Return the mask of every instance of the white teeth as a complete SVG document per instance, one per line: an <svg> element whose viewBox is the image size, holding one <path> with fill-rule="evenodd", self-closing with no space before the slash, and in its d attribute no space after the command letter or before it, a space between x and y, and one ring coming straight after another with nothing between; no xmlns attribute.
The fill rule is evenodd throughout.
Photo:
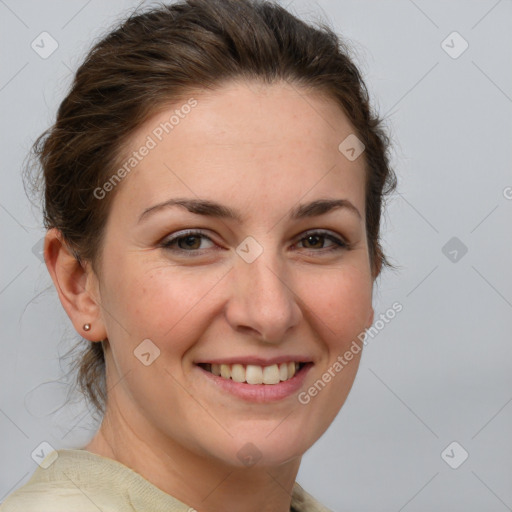
<svg viewBox="0 0 512 512"><path fill-rule="evenodd" d="M233 364L231 367L231 377L233 381L240 382L245 382L246 378L246 372L242 364Z"/></svg>
<svg viewBox="0 0 512 512"><path fill-rule="evenodd" d="M246 370L246 377L245 379L247 383L252 384L263 384L263 372L261 366L251 365L247 365Z"/></svg>
<svg viewBox="0 0 512 512"><path fill-rule="evenodd" d="M280 375L279 368L277 364L272 365L264 367L263 370L263 383L266 384L278 384L280 381Z"/></svg>
<svg viewBox="0 0 512 512"><path fill-rule="evenodd" d="M283 381L287 380L288 378L288 367L287 363L281 363L279 366L280 380Z"/></svg>
<svg viewBox="0 0 512 512"><path fill-rule="evenodd" d="M221 376L225 378L230 378L231 374L231 370L229 365L223 364L220 365Z"/></svg>
<svg viewBox="0 0 512 512"><path fill-rule="evenodd" d="M258 365L250 365L235 364L231 365L225 364L213 364L209 365L210 371L215 375L241 383L246 382L249 384L262 384L273 385L291 379L295 374L299 367L299 363L291 362L287 362L263 367Z"/></svg>

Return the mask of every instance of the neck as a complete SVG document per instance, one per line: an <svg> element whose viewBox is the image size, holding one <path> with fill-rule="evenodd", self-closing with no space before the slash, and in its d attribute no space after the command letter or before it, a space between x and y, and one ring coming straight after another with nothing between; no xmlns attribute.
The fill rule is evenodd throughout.
<svg viewBox="0 0 512 512"><path fill-rule="evenodd" d="M112 400L108 406L100 429L85 449L93 453L116 460L138 473L158 488L182 502L202 512L215 512L219 510L226 512L289 512L293 487L300 463L300 458L296 458L277 467L233 467L217 459L192 452L182 444L167 437L163 438L162 433L144 424L144 420L126 422L120 409Z"/></svg>

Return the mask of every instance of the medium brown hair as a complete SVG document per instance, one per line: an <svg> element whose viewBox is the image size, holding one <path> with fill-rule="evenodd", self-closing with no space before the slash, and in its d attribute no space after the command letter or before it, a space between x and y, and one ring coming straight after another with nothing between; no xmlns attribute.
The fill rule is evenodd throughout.
<svg viewBox="0 0 512 512"><path fill-rule="evenodd" d="M389 164L390 140L382 126L382 120L371 109L366 85L351 58L349 46L323 22L313 26L302 21L276 3L260 0L187 0L168 5L162 4L145 12L135 12L93 46L77 71L69 92L60 105L55 123L35 141L30 155L42 169L44 226L48 229L57 227L79 262L88 261L99 276L102 240L109 209L118 187L100 200L92 192L109 180L122 161L123 150L131 134L151 116L199 89L212 89L231 79L257 79L269 84L281 79L300 88L318 92L335 101L345 113L359 138L365 146L364 156L366 167L365 196L367 237L372 275L376 279L383 266L394 268L384 254L379 241L381 211L385 197L396 189L397 179ZM106 397L103 343L91 342L79 361L78 384L97 410L103 413Z"/></svg>

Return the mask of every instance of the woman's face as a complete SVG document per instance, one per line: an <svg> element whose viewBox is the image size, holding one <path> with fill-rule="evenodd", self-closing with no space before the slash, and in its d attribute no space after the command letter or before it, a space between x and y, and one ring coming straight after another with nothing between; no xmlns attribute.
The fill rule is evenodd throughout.
<svg viewBox="0 0 512 512"><path fill-rule="evenodd" d="M327 429L344 403L354 380L361 354L352 342L373 322L372 285L365 225L364 157L348 159L338 147L354 131L335 102L282 83L269 86L251 82L232 82L215 91L191 95L188 109L186 100L151 118L130 140L128 153L138 160L118 186L106 226L99 285L102 316L109 341L106 357L109 398L140 438L187 449L238 467L258 458L261 464L279 464L302 455ZM331 209L306 206L321 200L342 200L351 205ZM210 206L187 207L169 203L178 199L189 204L207 201ZM307 363L290 381L293 363ZM344 356L352 350L352 360Z"/></svg>

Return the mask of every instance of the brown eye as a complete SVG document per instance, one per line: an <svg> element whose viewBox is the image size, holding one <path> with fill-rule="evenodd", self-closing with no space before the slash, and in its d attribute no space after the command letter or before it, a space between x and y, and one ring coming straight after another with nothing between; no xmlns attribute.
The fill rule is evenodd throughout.
<svg viewBox="0 0 512 512"><path fill-rule="evenodd" d="M310 244L317 247L312 247L315 248L323 248L318 246L320 241L324 242L325 238L324 236L312 235L310 235L302 239L308 243L306 244ZM324 243L320 243L321 246Z"/></svg>
<svg viewBox="0 0 512 512"><path fill-rule="evenodd" d="M340 238L331 234L326 233L321 231L307 233L304 237L299 240L299 243L308 244L305 248L314 252L319 252L319 250L326 249L321 252L331 252L329 251L348 249L350 245ZM326 240L332 241L332 244L326 248L323 246Z"/></svg>
<svg viewBox="0 0 512 512"><path fill-rule="evenodd" d="M200 237L195 235L188 235L190 236L182 237L176 239L178 247L182 249L199 249L199 247L201 243ZM182 247L181 242L183 242L183 246Z"/></svg>
<svg viewBox="0 0 512 512"><path fill-rule="evenodd" d="M166 239L161 243L161 247L172 251L193 253L194 252L201 252L205 247L201 248L201 243L203 240L207 240L213 243L210 238L201 232L197 231L189 231L179 235L177 235Z"/></svg>

